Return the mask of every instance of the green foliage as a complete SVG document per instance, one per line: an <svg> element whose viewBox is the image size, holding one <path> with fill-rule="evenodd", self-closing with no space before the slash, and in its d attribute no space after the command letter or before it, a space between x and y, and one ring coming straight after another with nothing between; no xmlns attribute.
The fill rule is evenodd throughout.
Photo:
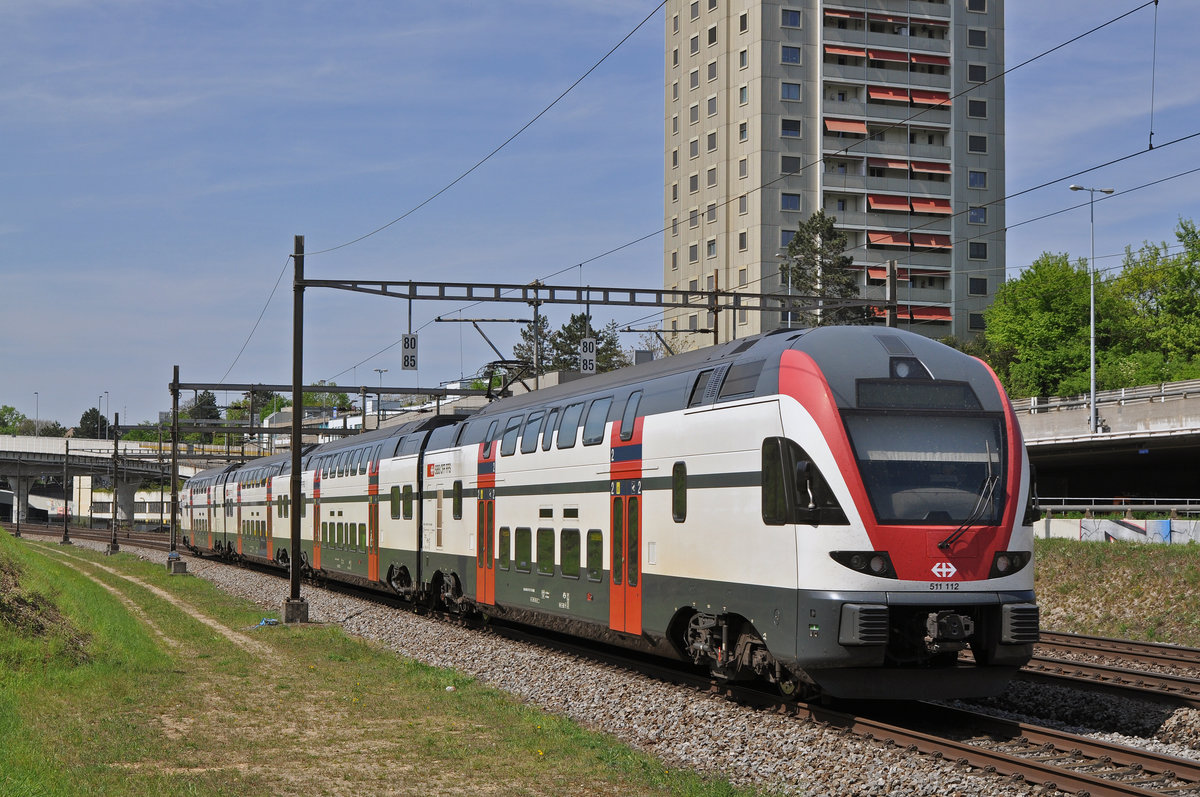
<svg viewBox="0 0 1200 797"><path fill-rule="evenodd" d="M1175 233L1184 250L1173 256L1167 244L1144 244L1136 253L1128 247L1120 272L1095 274L1097 389L1106 390L1200 377L1200 236L1193 222L1181 219ZM1043 253L1021 276L1002 285L986 315L987 329L981 351L1012 397L1082 394L1088 390L1090 379L1090 333L1089 271L1086 261L1070 262L1066 254Z"/></svg>
<svg viewBox="0 0 1200 797"><path fill-rule="evenodd" d="M845 233L835 227L836 218L825 214L824 209L820 209L801 224L788 246L780 270L781 279L786 281L790 275L790 285L792 293L804 296L818 296L829 299L858 298L858 277L850 268L854 259L845 253L847 246ZM866 323L870 317L866 308L859 306L838 306L836 302L820 311L806 309L793 311L793 324L799 326L822 326Z"/></svg>
<svg viewBox="0 0 1200 797"><path fill-rule="evenodd" d="M595 337L597 346L597 372L606 372L630 365L630 358L620 345L617 322L611 321L599 331L581 313L576 313L556 331L550 332L545 316L539 317L540 372L580 370L579 347L586 327L587 337ZM531 324L521 331L522 341L513 347L514 358L534 362L533 344L535 339Z"/></svg>
<svg viewBox="0 0 1200 797"><path fill-rule="evenodd" d="M17 434L17 429L23 422L27 420L25 415L10 405L4 405L0 407L0 434L8 435Z"/></svg>
<svg viewBox="0 0 1200 797"><path fill-rule="evenodd" d="M77 427L76 436L91 439L104 439L109 429L108 421L100 412L98 408L90 408L83 413Z"/></svg>

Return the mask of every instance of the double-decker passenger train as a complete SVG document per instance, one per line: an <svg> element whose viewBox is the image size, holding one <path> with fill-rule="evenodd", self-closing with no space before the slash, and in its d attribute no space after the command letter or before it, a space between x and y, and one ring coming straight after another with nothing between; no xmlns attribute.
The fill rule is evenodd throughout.
<svg viewBox="0 0 1200 797"><path fill-rule="evenodd" d="M186 483L181 514L191 550L287 564L292 511L302 512L302 566L315 575L372 585L456 611L479 612L695 662L726 679L765 678L788 694L904 699L995 694L1030 656L1039 631L1033 588L1031 472L1015 415L995 375L983 362L916 334L877 327L827 327L773 332L501 400L466 418L442 415L314 447L303 454L302 505L290 505L290 453L200 473Z"/></svg>

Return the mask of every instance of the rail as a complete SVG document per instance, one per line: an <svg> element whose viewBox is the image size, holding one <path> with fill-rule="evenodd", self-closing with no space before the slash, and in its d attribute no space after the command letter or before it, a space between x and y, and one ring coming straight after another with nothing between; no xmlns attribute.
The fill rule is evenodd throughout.
<svg viewBox="0 0 1200 797"><path fill-rule="evenodd" d="M1054 514L1069 512L1112 513L1147 512L1178 516L1200 514L1200 498L1164 498L1118 497L1085 498L1075 497L1038 497L1037 504L1039 509Z"/></svg>
<svg viewBox="0 0 1200 797"><path fill-rule="evenodd" d="M1193 398L1200 398L1200 380L1183 381L1097 392L1096 401L1098 407L1104 404L1116 404L1121 405L1160 402ZM1087 395L1062 397L1035 397L1013 400L1012 405L1017 414L1039 414L1045 412L1085 408L1089 400Z"/></svg>

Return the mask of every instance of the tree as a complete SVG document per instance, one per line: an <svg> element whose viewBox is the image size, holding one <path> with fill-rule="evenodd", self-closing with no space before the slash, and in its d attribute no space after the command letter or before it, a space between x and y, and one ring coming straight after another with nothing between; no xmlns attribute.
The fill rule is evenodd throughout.
<svg viewBox="0 0 1200 797"><path fill-rule="evenodd" d="M345 392L325 391L321 392L304 392L303 397L304 406L348 409L351 404L349 397ZM332 388L338 386L333 382L326 382L322 380L318 382L314 382L312 386L319 386Z"/></svg>
<svg viewBox="0 0 1200 797"><path fill-rule="evenodd" d="M522 327L520 331L521 342L513 346L513 359L522 360L531 364L541 364L540 374L552 369L546 367L546 360L551 349L549 321L545 315L539 315L537 321L537 327L535 332L533 321Z"/></svg>
<svg viewBox="0 0 1200 797"><path fill-rule="evenodd" d="M90 408L83 413L78 424L77 436L90 439L102 439L106 437L109 426L107 420L100 412L99 408Z"/></svg>
<svg viewBox="0 0 1200 797"><path fill-rule="evenodd" d="M18 429L26 419L25 415L10 405L0 406L0 434L9 435L19 434Z"/></svg>
<svg viewBox="0 0 1200 797"><path fill-rule="evenodd" d="M181 416L197 421L207 421L220 420L221 413L213 393L205 390L183 404L180 409ZM200 442L207 444L213 442L213 434L208 432L200 433Z"/></svg>
<svg viewBox="0 0 1200 797"><path fill-rule="evenodd" d="M780 270L781 279L786 280L790 277L791 293L803 296L816 296L833 300L858 298L858 276L850 268L854 259L846 254L847 243L846 234L835 227L836 217L825 215L824 208L819 210L803 222L789 243ZM869 309L862 306L842 306L835 301L819 310L814 308L793 311L793 323L799 326L823 326L843 324L863 324L870 320Z"/></svg>
<svg viewBox="0 0 1200 797"><path fill-rule="evenodd" d="M26 417L17 427L15 434L29 436L54 437L64 437L67 430L56 421L38 420Z"/></svg>
<svg viewBox="0 0 1200 797"><path fill-rule="evenodd" d="M605 372L630 365L630 358L620 345L617 322L611 321L599 332L582 313L575 313L557 330L549 332L549 323L544 316L539 317L538 329L540 342L540 373L555 371L578 371L580 367L579 349L581 340L585 337L596 338L597 349L596 364L597 372ZM521 330L522 342L515 345L513 349L514 358L534 362L533 344L535 339L531 324Z"/></svg>
<svg viewBox="0 0 1200 797"><path fill-rule="evenodd" d="M1088 273L1085 262L1071 263L1067 254L1044 253L1016 279L1008 281L998 289L993 303L985 313L987 339L992 350L1003 355L1005 363L991 362L1007 391L1015 397L1079 394L1087 389L1089 366L1089 304Z"/></svg>

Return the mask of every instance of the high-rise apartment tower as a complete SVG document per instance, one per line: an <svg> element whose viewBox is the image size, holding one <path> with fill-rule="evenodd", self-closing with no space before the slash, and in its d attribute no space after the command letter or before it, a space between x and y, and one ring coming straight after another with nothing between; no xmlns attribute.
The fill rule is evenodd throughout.
<svg viewBox="0 0 1200 797"><path fill-rule="evenodd" d="M863 298L883 300L886 262L898 261L899 325L935 337L968 337L983 329L983 314L1005 274L1003 0L667 0L666 12L664 284L667 289L738 289L759 293L784 292L779 259L798 224L822 207L845 232ZM725 312L715 319L702 309L666 312L666 330L715 329L721 341L778 327L785 322L779 313Z"/></svg>

